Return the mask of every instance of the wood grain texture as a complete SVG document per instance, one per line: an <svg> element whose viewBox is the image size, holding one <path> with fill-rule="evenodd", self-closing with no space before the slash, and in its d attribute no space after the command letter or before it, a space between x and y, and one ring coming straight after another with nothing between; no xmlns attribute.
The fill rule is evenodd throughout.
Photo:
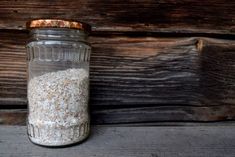
<svg viewBox="0 0 235 157"><path fill-rule="evenodd" d="M218 156L235 157L235 126L212 126L180 127L112 127L96 126L92 127L92 133L88 140L81 144L72 147L66 148L51 149L37 146L33 144L28 140L25 127L13 126L0 126L0 156L9 157L15 156L20 157L36 156L51 157L62 157L66 156L75 157L99 157L159 157L205 157Z"/></svg>
<svg viewBox="0 0 235 157"><path fill-rule="evenodd" d="M229 43L230 42L225 43L221 43L217 41L211 40L202 40L198 43L201 55L201 73L202 77L200 82L201 92L203 96L202 101L203 104L226 105L231 104L235 104L235 48L235 42Z"/></svg>
<svg viewBox="0 0 235 157"><path fill-rule="evenodd" d="M90 111L91 119L91 124L128 124L132 125L133 124L139 125L146 124L156 125L160 122L208 122L208 121L212 122L228 120L235 120L235 106L230 105L212 106L206 107L184 106L162 106L156 104L156 107L139 107L135 108L131 107L127 108L118 108L120 109L110 107L110 109L104 109L101 105L100 109L93 109ZM11 125L26 125L27 114L27 110L23 109L10 109L6 110L0 110L0 124Z"/></svg>
<svg viewBox="0 0 235 157"><path fill-rule="evenodd" d="M235 126L234 116L233 110L235 110L233 107L199 107L179 107L173 106L175 107L165 107L151 108L153 112L149 113L148 108L128 109L124 109L104 111L95 111L95 110L91 112L91 125L126 126L229 126ZM27 113L27 109L10 109L6 110L0 110L0 125L19 125L21 126L26 125ZM224 121L224 119L234 119L229 121ZM208 123L208 117L210 117L210 121ZM196 118L195 119L196 115L201 121ZM220 117L221 121L218 120L218 117Z"/></svg>
<svg viewBox="0 0 235 157"><path fill-rule="evenodd" d="M234 86L235 82L234 72L235 42L232 40L224 40L204 38L183 38L143 37L135 37L118 35L102 36L97 35L91 37L89 40L93 47L93 52L91 58L91 76L90 101L92 117L94 124L111 123L151 122L164 121L209 121L228 120L235 119L235 105L234 96L235 90ZM9 30L8 32L1 32L0 42L2 42L0 49L0 60L5 60L4 64L0 64L0 72L5 70L5 75L0 75L0 87L0 108L9 109L17 106L22 108L26 108L26 72L25 51L24 47L27 36L27 32ZM2 116L6 115L5 123L15 123L9 119L8 114L4 113ZM25 112L23 118L25 118Z"/></svg>
<svg viewBox="0 0 235 157"><path fill-rule="evenodd" d="M2 110L0 108L0 125L26 125L27 113L28 112L24 109L18 109Z"/></svg>
<svg viewBox="0 0 235 157"><path fill-rule="evenodd" d="M91 104L95 104L98 106L115 106L132 107L141 106L155 106L155 104L164 105L178 104L183 105L200 105L193 93L197 93L198 87L199 75L198 77L199 63L198 64L199 55L196 49L196 44L197 40L193 38L181 38L177 39L171 38L139 38L117 37L107 40L107 38L91 39L91 42L93 46L93 53L91 59Z"/></svg>
<svg viewBox="0 0 235 157"><path fill-rule="evenodd" d="M151 0L141 0L137 1L127 0L115 0L111 1L99 0L70 0L69 2L65 0L55 1L40 0L42 1L34 0L29 1L27 0L2 0L0 3L0 29L24 29L26 21L37 18L65 18L83 21L92 25L94 31L129 31L152 32L202 33L209 34L207 33L224 34L235 34L235 9L234 11L235 1L217 0L203 1L203 2L195 0L183 0L179 1L173 0L163 0L159 1Z"/></svg>
<svg viewBox="0 0 235 157"><path fill-rule="evenodd" d="M0 98L0 104L5 104L5 102L8 102L8 104L26 104L26 55L25 50L26 34L18 31L13 31L9 32L2 30L0 33Z"/></svg>

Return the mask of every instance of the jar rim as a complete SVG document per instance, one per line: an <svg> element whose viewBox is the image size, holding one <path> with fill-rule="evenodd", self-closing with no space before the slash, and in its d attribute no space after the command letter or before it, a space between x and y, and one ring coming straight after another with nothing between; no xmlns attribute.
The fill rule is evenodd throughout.
<svg viewBox="0 0 235 157"><path fill-rule="evenodd" d="M27 29L44 28L66 28L77 29L82 30L88 33L92 32L91 31L91 26L88 24L78 21L62 19L36 19L29 21L26 23L26 27Z"/></svg>

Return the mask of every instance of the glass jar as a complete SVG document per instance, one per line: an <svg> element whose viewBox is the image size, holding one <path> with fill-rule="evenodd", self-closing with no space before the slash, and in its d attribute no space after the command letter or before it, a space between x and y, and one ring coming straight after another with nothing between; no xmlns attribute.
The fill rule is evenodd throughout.
<svg viewBox="0 0 235 157"><path fill-rule="evenodd" d="M30 140L34 143L46 146L63 146L79 142L88 137L89 131L88 96L89 98L89 64L91 48L87 41L87 38L90 27L87 25L79 22L62 20L48 19L42 19L40 20L34 20L27 23L27 27L30 31L30 39L26 46L27 50L28 70L28 84L27 88L28 108L29 112L27 121L28 135Z"/></svg>

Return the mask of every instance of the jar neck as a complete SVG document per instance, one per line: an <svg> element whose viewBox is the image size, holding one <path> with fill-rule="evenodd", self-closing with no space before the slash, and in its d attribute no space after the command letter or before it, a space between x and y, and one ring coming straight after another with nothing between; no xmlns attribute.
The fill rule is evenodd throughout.
<svg viewBox="0 0 235 157"><path fill-rule="evenodd" d="M38 28L36 29L32 29L30 32L30 37L28 42L34 41L47 40L64 41L82 42L86 42L88 35L88 34L81 30L72 29L66 28Z"/></svg>

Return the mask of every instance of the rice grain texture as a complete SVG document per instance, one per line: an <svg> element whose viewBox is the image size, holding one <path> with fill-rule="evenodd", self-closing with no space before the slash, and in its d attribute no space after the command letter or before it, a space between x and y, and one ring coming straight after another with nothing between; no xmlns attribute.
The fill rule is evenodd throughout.
<svg viewBox="0 0 235 157"><path fill-rule="evenodd" d="M59 146L66 145L74 143L81 141L87 137L89 133L89 117L88 113L89 79L89 75L87 70L80 68L82 69L68 69L66 70L48 73L42 75L31 79L28 84L28 102L29 106L28 127L28 133L30 138L32 142L42 145L51 146Z"/></svg>

